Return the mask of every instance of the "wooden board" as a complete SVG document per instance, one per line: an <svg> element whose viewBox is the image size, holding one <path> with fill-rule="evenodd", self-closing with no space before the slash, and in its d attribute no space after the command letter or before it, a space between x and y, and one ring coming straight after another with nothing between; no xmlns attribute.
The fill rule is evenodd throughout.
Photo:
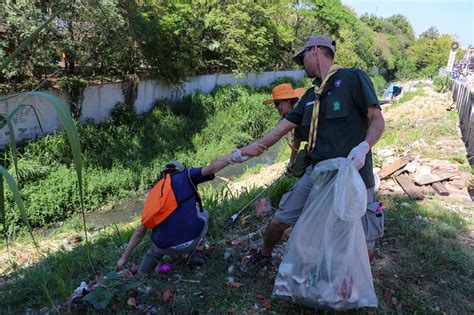
<svg viewBox="0 0 474 315"><path fill-rule="evenodd" d="M396 176L396 180L398 183L409 197L413 200L423 200L424 196L421 191L412 181L412 177L404 174L397 177Z"/></svg>
<svg viewBox="0 0 474 315"><path fill-rule="evenodd" d="M381 180L389 176L406 165L408 163L400 158L393 163L387 166L382 169L377 173L378 175Z"/></svg>
<svg viewBox="0 0 474 315"><path fill-rule="evenodd" d="M428 185L437 182L443 181L448 179L457 175L456 173L444 173L436 174L432 173L430 174L429 174L418 176L414 178L415 183L421 186L422 185Z"/></svg>
<svg viewBox="0 0 474 315"><path fill-rule="evenodd" d="M436 182L431 185L431 186L435 191L438 194L442 196L449 196L449 191L445 188L444 184L443 184L439 182Z"/></svg>

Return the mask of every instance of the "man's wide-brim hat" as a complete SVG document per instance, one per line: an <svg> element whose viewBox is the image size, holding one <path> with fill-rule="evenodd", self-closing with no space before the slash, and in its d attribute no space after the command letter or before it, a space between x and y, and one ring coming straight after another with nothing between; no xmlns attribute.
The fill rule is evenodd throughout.
<svg viewBox="0 0 474 315"><path fill-rule="evenodd" d="M292 99L297 98L304 94L305 90L304 88L299 88L293 89L292 85L287 83L283 84L280 84L273 88L272 93L272 99L268 99L262 102L266 105L272 104L275 101Z"/></svg>
<svg viewBox="0 0 474 315"><path fill-rule="evenodd" d="M294 55L292 59L299 65L303 66L303 62L304 54L308 48L316 46L322 46L330 48L333 53L335 54L336 50L336 43L331 37L324 35L318 35L316 36L309 36L303 48Z"/></svg>

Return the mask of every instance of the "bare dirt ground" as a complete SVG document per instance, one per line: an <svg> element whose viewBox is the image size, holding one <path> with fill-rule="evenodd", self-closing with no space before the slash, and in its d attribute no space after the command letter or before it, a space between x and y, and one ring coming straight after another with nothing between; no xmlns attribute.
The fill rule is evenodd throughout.
<svg viewBox="0 0 474 315"><path fill-rule="evenodd" d="M285 162L279 162L281 163L276 163L267 167L263 168L258 174L250 174L238 181L232 182L229 183L229 187L232 192L239 192L243 190L243 189L247 189L253 187L259 187L264 186L272 182L281 175L284 171L286 167L287 163Z"/></svg>

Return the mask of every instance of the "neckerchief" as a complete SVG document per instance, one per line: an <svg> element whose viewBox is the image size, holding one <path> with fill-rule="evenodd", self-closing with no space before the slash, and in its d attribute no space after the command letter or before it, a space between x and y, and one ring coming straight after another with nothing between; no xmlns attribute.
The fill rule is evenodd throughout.
<svg viewBox="0 0 474 315"><path fill-rule="evenodd" d="M320 86L315 86L314 90L315 92L315 101L313 107L312 115L311 120L309 137L308 146L308 153L311 153L315 146L317 132L318 118L319 112L320 98L324 90L326 84L332 76L335 73L343 67L334 64L330 68L327 74L322 82Z"/></svg>

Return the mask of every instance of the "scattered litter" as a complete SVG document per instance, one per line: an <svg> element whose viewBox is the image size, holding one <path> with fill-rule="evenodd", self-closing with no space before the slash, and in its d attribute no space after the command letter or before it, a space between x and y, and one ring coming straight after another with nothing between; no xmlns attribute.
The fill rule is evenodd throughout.
<svg viewBox="0 0 474 315"><path fill-rule="evenodd" d="M410 203L406 202L401 202L400 206L403 207L410 207Z"/></svg>
<svg viewBox="0 0 474 315"><path fill-rule="evenodd" d="M422 217L424 216L417 215L415 218L416 221L420 221L429 222L429 219L426 217Z"/></svg>
<svg viewBox="0 0 474 315"><path fill-rule="evenodd" d="M152 288L153 287L148 286L146 287L140 286L136 289L140 292L146 295L147 295L151 292Z"/></svg>
<svg viewBox="0 0 474 315"><path fill-rule="evenodd" d="M84 289L88 291L89 291L88 289L88 285L85 281L81 282L79 287L77 287L74 291L75 294L82 294L82 293Z"/></svg>
<svg viewBox="0 0 474 315"><path fill-rule="evenodd" d="M132 306L137 307L135 298L134 297L130 297L127 302L127 306L128 305Z"/></svg>
<svg viewBox="0 0 474 315"><path fill-rule="evenodd" d="M172 271L173 268L171 263L165 263L157 267L155 271L160 274L166 274Z"/></svg>
<svg viewBox="0 0 474 315"><path fill-rule="evenodd" d="M416 172L417 168L417 166L414 162L410 162L405 165L404 170L410 173L412 173Z"/></svg>
<svg viewBox="0 0 474 315"><path fill-rule="evenodd" d="M227 286L235 288L240 288L243 284L239 282L226 282Z"/></svg>
<svg viewBox="0 0 474 315"><path fill-rule="evenodd" d="M167 303L171 300L173 295L172 291L168 289L164 293L163 291L162 297L162 301L166 303Z"/></svg>
<svg viewBox="0 0 474 315"><path fill-rule="evenodd" d="M270 199L266 198L262 198L258 200L257 200L255 205L256 213L257 216L262 216L268 213L271 213L271 210L272 208Z"/></svg>
<svg viewBox="0 0 474 315"><path fill-rule="evenodd" d="M386 148L388 149L382 149L377 151L377 155L382 158L389 157L389 156L393 156L395 152L394 149L390 148Z"/></svg>
<svg viewBox="0 0 474 315"><path fill-rule="evenodd" d="M181 279L179 280L183 282L194 283L200 283L200 280L183 279Z"/></svg>
<svg viewBox="0 0 474 315"><path fill-rule="evenodd" d="M235 250L232 248L226 248L225 252L224 253L224 259L226 260L230 257L231 257L235 254Z"/></svg>

